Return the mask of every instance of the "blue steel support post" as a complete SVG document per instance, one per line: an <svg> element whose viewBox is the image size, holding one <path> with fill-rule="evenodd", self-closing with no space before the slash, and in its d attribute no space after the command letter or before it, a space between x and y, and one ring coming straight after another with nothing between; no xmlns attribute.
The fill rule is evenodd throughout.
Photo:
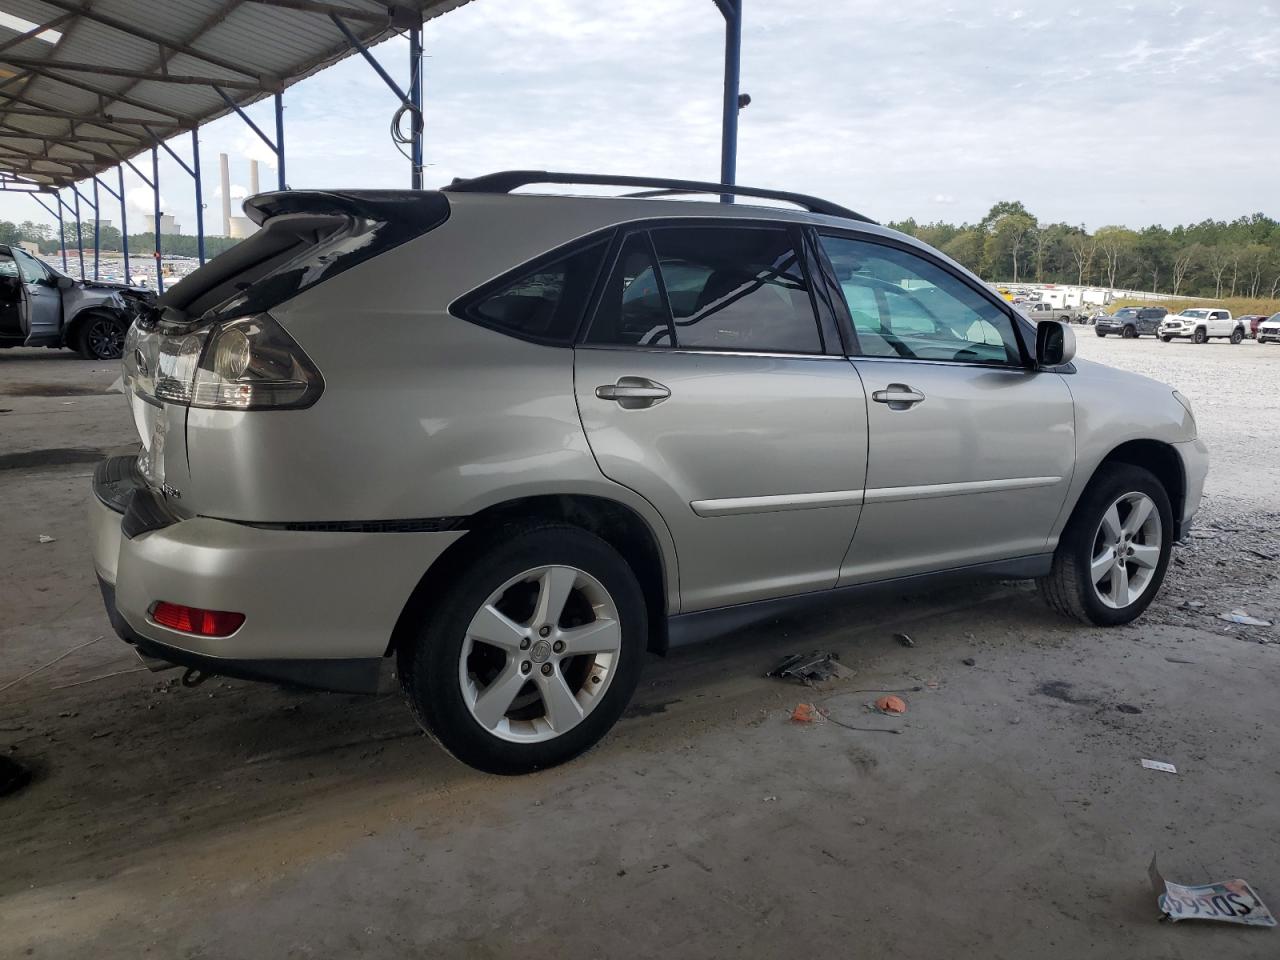
<svg viewBox="0 0 1280 960"><path fill-rule="evenodd" d="M124 273L126 283L132 283L131 277L128 238L127 213L127 205L125 201L125 192L123 170L123 164L118 168L118 182L121 217L121 237Z"/></svg>
<svg viewBox="0 0 1280 960"><path fill-rule="evenodd" d="M198 130L194 128L191 132L192 140L193 162L192 174L194 181L194 189L196 209L197 241L199 263L203 266L205 262L205 242L199 143Z"/></svg>
<svg viewBox="0 0 1280 960"><path fill-rule="evenodd" d="M100 199L97 176L95 175L93 181L94 234L93 277L95 281L100 280L100 242L101 236L99 206Z"/></svg>
<svg viewBox="0 0 1280 960"><path fill-rule="evenodd" d="M412 134L411 147L411 189L422 189L423 183L423 85L422 80L423 62L422 29L421 23L416 23L409 31L411 81L409 91L409 98L413 106L411 113Z"/></svg>
<svg viewBox="0 0 1280 960"><path fill-rule="evenodd" d="M66 249L66 241L64 220L62 211L64 202L61 198L60 190L55 192L59 237L59 241L61 252L62 265L64 274L68 274L69 270Z"/></svg>
<svg viewBox="0 0 1280 960"><path fill-rule="evenodd" d="M156 274L156 289L158 294L162 294L164 290L162 263L161 227L162 215L159 187L158 147L153 145L152 150L152 182L154 201L154 219L153 230L155 250L154 254Z"/></svg>
<svg viewBox="0 0 1280 960"><path fill-rule="evenodd" d="M80 278L82 280L86 279L85 274L83 247L83 241L81 225L80 200L79 190L73 185L73 192L75 200L74 206L75 226L76 238L77 242Z"/></svg>
<svg viewBox="0 0 1280 960"><path fill-rule="evenodd" d="M278 92L274 96L274 108L276 135L275 150L277 158L278 178L278 189L283 190L287 189L285 163L283 112L283 100L282 93Z"/></svg>
<svg viewBox="0 0 1280 960"><path fill-rule="evenodd" d="M742 0L715 0L725 20L725 42L721 169L721 182L730 185L736 183L736 164L739 100L741 49ZM722 202L733 203L733 195L721 195Z"/></svg>

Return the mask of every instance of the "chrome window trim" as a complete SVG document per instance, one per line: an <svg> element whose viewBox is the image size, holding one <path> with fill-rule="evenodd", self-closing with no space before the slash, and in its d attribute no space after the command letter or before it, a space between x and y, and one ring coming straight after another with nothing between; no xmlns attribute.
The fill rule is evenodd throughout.
<svg viewBox="0 0 1280 960"><path fill-rule="evenodd" d="M665 347L639 344L596 344L580 343L575 345L575 350L616 351L627 351L651 353L665 355L681 355L724 356L791 359L813 361L829 361L844 362L851 358L842 355L756 351L743 351L702 348Z"/></svg>

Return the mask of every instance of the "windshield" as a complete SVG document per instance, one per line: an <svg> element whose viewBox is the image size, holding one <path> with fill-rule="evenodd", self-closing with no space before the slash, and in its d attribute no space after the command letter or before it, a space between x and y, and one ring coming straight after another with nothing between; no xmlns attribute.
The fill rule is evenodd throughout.
<svg viewBox="0 0 1280 960"><path fill-rule="evenodd" d="M1197 319L1202 319L1208 316L1209 311L1204 309L1190 309L1182 311L1181 315L1187 317Z"/></svg>
<svg viewBox="0 0 1280 960"><path fill-rule="evenodd" d="M1136 308L1123 308L1117 311L1115 315L1116 318L1127 318L1136 316L1138 312Z"/></svg>

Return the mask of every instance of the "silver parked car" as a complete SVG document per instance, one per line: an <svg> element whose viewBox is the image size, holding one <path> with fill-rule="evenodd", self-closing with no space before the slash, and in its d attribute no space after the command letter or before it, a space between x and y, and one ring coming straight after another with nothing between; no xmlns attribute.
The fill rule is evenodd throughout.
<svg viewBox="0 0 1280 960"><path fill-rule="evenodd" d="M98 466L91 505L95 564L113 626L144 655L199 672L370 691L390 657L420 723L461 760L493 772L521 772L559 763L590 747L617 721L635 688L644 656L797 604L881 588L914 589L953 577L1035 578L1054 609L1094 625L1129 623L1150 604L1199 504L1207 457L1187 401L1158 382L1075 359L1072 329L1052 320L1033 326L967 270L919 242L815 197L689 182L514 172L458 182L442 191L288 192L260 195L246 204L262 230L178 284L129 333L124 359L126 391L144 448ZM640 185L643 197L551 196L510 191L542 182ZM694 192L788 200L800 210L662 197Z"/></svg>

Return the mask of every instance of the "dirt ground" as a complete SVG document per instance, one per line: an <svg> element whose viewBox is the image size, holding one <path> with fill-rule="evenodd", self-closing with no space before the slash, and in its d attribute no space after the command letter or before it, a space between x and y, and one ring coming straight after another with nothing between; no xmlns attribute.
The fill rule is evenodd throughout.
<svg viewBox="0 0 1280 960"><path fill-rule="evenodd" d="M1169 879L1192 883L1242 877L1280 911L1280 628L1233 626L1217 616L1235 608L1280 623L1280 346L1104 341L1081 329L1081 355L1160 377L1191 398L1214 461L1196 536L1177 550L1162 595L1138 624L1111 631L1085 628L1051 615L1028 584L991 584L864 604L771 623L649 663L633 709L601 746L570 766L515 780L481 775L450 760L418 733L398 697L360 698L217 680L186 690L172 673L148 674L109 630L93 580L83 515L93 461L134 438L122 397L105 392L117 371L54 351L0 351L0 749L34 769L33 783L0 803L0 957L82 958L611 957L1189 958L1278 956L1280 931L1159 922L1146 871L1154 852ZM783 653L831 648L855 674L813 692L761 676ZM817 699L841 722L889 733L790 723L796 702ZM910 711L897 721L868 713L863 705L883 689L903 690ZM1142 769L1142 757L1176 763L1177 775ZM26 680L26 672L101 636Z"/></svg>

